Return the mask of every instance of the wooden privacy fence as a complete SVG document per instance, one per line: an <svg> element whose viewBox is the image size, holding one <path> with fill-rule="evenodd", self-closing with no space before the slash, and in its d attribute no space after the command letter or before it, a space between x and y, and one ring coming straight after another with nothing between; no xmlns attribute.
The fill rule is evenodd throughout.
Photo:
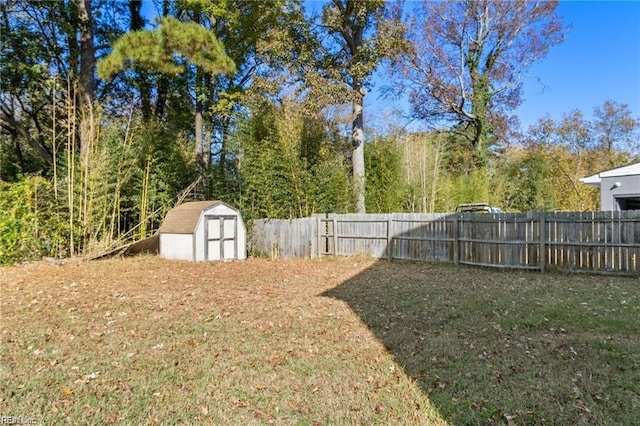
<svg viewBox="0 0 640 426"><path fill-rule="evenodd" d="M534 212L515 214L343 214L317 215L309 218L290 220L259 220L254 223L253 242L256 248L273 256L286 257L312 257L326 255L351 255L362 253L391 260L434 260L462 264L533 270L557 269L567 271L581 271L640 275L640 211L617 212L547 213Z"/></svg>
<svg viewBox="0 0 640 426"><path fill-rule="evenodd" d="M256 220L253 222L251 235L249 237L249 250L254 252L254 254L267 255L273 258L310 257L314 257L318 256L318 250L316 244L316 236L318 232L316 217L289 220L283 219L266 219Z"/></svg>

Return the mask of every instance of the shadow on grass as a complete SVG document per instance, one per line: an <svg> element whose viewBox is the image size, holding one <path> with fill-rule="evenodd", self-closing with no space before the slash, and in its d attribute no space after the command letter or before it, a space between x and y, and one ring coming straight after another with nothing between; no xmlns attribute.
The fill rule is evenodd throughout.
<svg viewBox="0 0 640 426"><path fill-rule="evenodd" d="M452 424L637 424L640 405L640 287L637 279L580 275L545 274L515 271L500 271L443 264L380 261L365 271L322 295L346 302L418 385L446 420Z"/></svg>

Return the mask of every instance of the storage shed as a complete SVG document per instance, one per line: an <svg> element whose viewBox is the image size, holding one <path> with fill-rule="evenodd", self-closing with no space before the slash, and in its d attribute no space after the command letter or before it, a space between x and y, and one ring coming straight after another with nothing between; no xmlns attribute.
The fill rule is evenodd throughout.
<svg viewBox="0 0 640 426"><path fill-rule="evenodd" d="M601 210L605 211L640 210L640 163L636 163L625 166L601 172L581 179L584 184L599 188L601 196Z"/></svg>
<svg viewBox="0 0 640 426"><path fill-rule="evenodd" d="M159 230L159 250L161 258L198 261L241 260L246 259L246 229L239 211L220 201L199 201L183 203L168 212Z"/></svg>

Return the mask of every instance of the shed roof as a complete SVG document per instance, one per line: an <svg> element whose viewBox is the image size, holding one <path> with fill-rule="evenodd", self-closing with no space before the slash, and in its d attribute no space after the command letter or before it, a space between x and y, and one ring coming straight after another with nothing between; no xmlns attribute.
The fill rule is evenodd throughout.
<svg viewBox="0 0 640 426"><path fill-rule="evenodd" d="M601 178L614 177L636 175L640 175L640 162L625 166L612 169L600 172L590 176L579 179L584 183L588 185L599 187L601 182Z"/></svg>
<svg viewBox="0 0 640 426"><path fill-rule="evenodd" d="M202 212L219 204L226 204L222 202L214 200L204 201L186 202L174 208L168 212L159 230L159 233L182 234L189 234L193 233L195 229Z"/></svg>

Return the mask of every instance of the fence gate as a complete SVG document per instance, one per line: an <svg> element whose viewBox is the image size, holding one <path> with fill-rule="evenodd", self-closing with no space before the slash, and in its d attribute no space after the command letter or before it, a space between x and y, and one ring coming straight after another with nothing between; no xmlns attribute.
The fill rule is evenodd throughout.
<svg viewBox="0 0 640 426"><path fill-rule="evenodd" d="M205 240L205 257L206 261L226 260L237 259L238 255L238 225L236 216L227 216L218 215L214 216L205 216L204 232Z"/></svg>

